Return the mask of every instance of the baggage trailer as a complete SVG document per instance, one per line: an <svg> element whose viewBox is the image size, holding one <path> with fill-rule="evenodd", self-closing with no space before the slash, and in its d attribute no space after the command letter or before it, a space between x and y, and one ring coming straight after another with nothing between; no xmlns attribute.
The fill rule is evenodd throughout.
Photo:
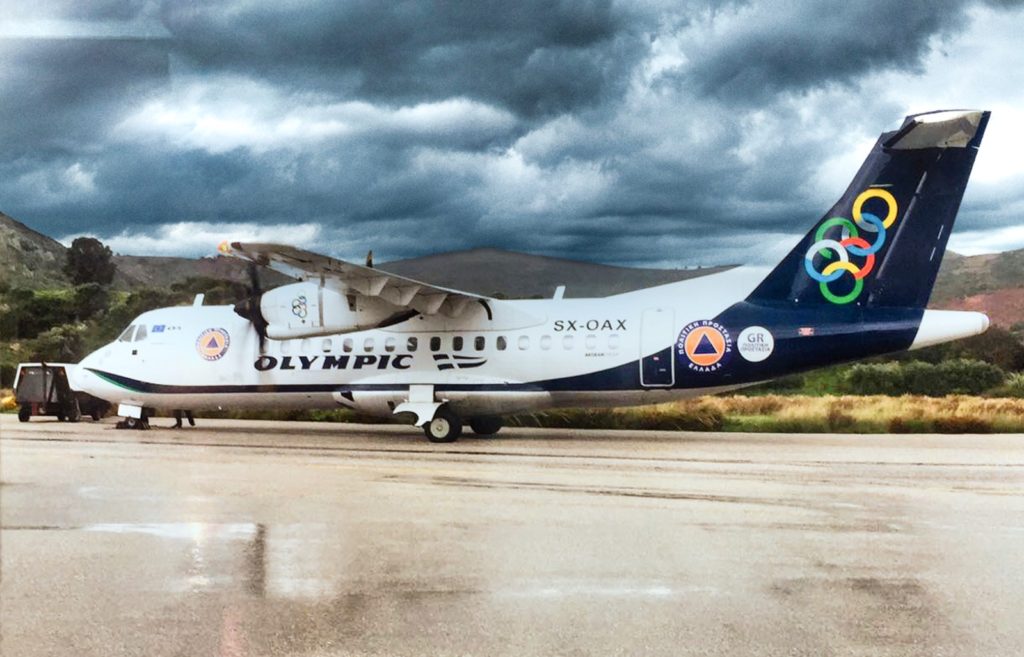
<svg viewBox="0 0 1024 657"><path fill-rule="evenodd" d="M86 415L97 421L102 418L109 408L108 403L83 391L73 389L70 382L69 374L76 365L65 363L40 363L19 363L14 383L15 400L19 407L18 417L21 422L27 422L33 415L46 416L56 416L58 420L76 422Z"/></svg>

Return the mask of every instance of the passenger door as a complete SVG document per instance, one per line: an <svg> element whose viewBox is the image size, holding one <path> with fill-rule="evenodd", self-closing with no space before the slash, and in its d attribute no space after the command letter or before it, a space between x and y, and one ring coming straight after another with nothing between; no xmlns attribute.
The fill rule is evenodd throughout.
<svg viewBox="0 0 1024 657"><path fill-rule="evenodd" d="M661 308L651 308L643 311L641 323L640 352L640 376L642 387L668 387L674 385L674 361L673 348L675 336L674 310Z"/></svg>

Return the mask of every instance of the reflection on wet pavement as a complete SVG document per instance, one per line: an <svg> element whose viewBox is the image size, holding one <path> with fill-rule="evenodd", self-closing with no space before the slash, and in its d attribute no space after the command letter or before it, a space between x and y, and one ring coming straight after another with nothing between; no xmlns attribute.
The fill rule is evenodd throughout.
<svg viewBox="0 0 1024 657"><path fill-rule="evenodd" d="M95 425L10 425L3 419L0 500L0 655L364 655L789 654L980 655L1011 654L1024 643L1016 612L1024 601L1024 566L1017 556L1024 523L1024 437L918 439L894 436L884 445L863 437L780 437L777 443L739 436L600 438L538 440L529 434L435 450L399 433L302 433L290 426L248 424L249 432L195 431L171 438L156 431L130 436Z"/></svg>

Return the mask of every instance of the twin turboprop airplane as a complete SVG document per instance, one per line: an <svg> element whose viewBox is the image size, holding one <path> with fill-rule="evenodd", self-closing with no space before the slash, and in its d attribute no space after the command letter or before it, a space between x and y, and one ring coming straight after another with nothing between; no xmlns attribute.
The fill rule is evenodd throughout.
<svg viewBox="0 0 1024 657"><path fill-rule="evenodd" d="M299 281L262 293L254 286L252 299L234 306L171 307L143 313L112 343L85 357L75 374L79 388L116 404L128 426L143 426L154 409L267 408L350 408L375 415L411 414L432 442L449 442L458 438L465 420L477 434L495 434L502 415L549 407L642 405L727 390L817 367L935 344L985 332L989 319L981 313L925 310L989 115L986 111L942 111L909 116L897 131L882 134L841 199L770 273L744 267L609 297L584 299L500 300L443 288L278 244L222 243L220 251L293 276Z"/></svg>

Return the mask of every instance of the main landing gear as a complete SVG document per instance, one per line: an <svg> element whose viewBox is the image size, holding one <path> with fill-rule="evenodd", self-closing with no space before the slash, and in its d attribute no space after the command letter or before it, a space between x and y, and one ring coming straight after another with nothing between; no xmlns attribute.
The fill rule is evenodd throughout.
<svg viewBox="0 0 1024 657"><path fill-rule="evenodd" d="M463 427L462 419L453 411L446 406L440 406L436 412L433 419L424 425L424 431L429 441L436 443L447 443L454 442L461 435ZM496 434L502 427L501 417L493 416L472 417L469 421L469 426L475 434L485 436Z"/></svg>
<svg viewBox="0 0 1024 657"><path fill-rule="evenodd" d="M461 435L462 429L462 422L460 418L446 406L442 406L437 409L433 419L424 425L424 431L429 441L436 443L447 443L454 442Z"/></svg>

